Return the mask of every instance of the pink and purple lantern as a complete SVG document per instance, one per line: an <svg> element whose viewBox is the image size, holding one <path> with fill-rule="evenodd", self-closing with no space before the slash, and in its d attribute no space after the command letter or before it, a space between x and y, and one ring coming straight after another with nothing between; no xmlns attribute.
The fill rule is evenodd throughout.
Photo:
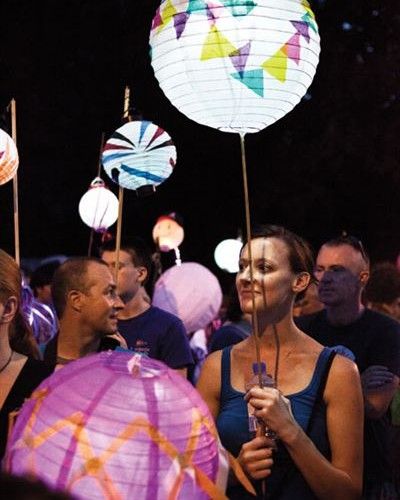
<svg viewBox="0 0 400 500"><path fill-rule="evenodd" d="M226 456L219 443L214 423L206 405L192 386L178 374L162 363L139 355L109 351L83 358L66 366L44 381L23 406L9 441L5 459L8 470L14 474L33 474L53 486L65 490L82 499L123 499L144 498L187 499L226 498L223 492L226 484Z"/></svg>
<svg viewBox="0 0 400 500"><path fill-rule="evenodd" d="M156 283L153 298L153 305L172 313L179 317L183 322L188 334L204 328L217 316L222 302L222 291L217 278L210 270L200 264L193 262L186 262L178 266L173 266L163 273Z"/></svg>

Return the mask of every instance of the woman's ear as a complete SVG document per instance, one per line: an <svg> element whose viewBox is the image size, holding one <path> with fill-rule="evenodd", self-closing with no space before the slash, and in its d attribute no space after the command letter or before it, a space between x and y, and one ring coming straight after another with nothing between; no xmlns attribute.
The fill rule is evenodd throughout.
<svg viewBox="0 0 400 500"><path fill-rule="evenodd" d="M297 294L303 291L307 288L310 283L311 277L309 273L305 272L298 273L295 277L292 288L295 293Z"/></svg>
<svg viewBox="0 0 400 500"><path fill-rule="evenodd" d="M16 297L14 296L9 296L4 305L4 308L0 318L0 324L6 324L11 322L14 318L16 314L18 307L18 302Z"/></svg>

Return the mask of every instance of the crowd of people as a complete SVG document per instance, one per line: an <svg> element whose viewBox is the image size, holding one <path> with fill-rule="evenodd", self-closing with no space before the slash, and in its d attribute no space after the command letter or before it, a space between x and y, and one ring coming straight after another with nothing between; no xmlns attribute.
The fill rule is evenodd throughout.
<svg viewBox="0 0 400 500"><path fill-rule="evenodd" d="M265 225L254 229L251 240L244 245L241 251L235 289L229 293L227 312L220 318L222 326L209 334L207 358L201 361L199 380L189 379L196 361L189 342L191 332L186 332L181 319L152 304L152 254L141 239L123 243L117 252L114 242L107 242L96 257L76 257L44 267L33 275L29 287L23 281L20 270L12 258L0 249L0 457L4 455L10 428L18 415L18 410L43 379L77 359L103 350L132 351L162 361L194 384L214 417L222 445L233 455L254 486L258 498L290 500L323 499L365 499L390 500L400 498L399 448L400 440L400 273L395 264L386 262L372 266L361 242L348 234L325 242L315 256L305 240L283 227ZM232 473L225 496L232 499L254 498ZM247 385L263 364L272 383ZM42 321L33 318L32 309L44 312ZM44 309L27 307L31 303L43 304ZM40 325L47 320L46 335Z"/></svg>

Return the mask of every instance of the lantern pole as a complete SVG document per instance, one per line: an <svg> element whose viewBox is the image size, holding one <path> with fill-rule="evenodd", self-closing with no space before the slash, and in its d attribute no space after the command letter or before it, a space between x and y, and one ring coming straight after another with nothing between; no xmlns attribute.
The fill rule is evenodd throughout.
<svg viewBox="0 0 400 500"><path fill-rule="evenodd" d="M240 133L240 137L243 181L245 208L246 230L247 237L250 275L250 279L252 302L252 329L255 341L256 353L256 357L258 368L258 378L260 387L264 386L263 385L262 381L261 366L260 341L258 327L258 319L255 304L255 296L253 276L253 264L251 244L251 226L249 202L248 185L247 170L245 150L245 134Z"/></svg>
<svg viewBox="0 0 400 500"><path fill-rule="evenodd" d="M119 258L121 242L122 223L123 209L123 198L124 192L122 186L119 186L119 198L118 217L116 239L116 248L115 271L115 278L116 284L118 279ZM124 108L123 119L130 121L129 109L130 101L130 89L127 84L125 88L124 101Z"/></svg>
<svg viewBox="0 0 400 500"><path fill-rule="evenodd" d="M258 319L255 304L255 296L253 276L253 264L251 244L251 225L249 201L248 186L247 170L245 150L245 133L240 133L243 182L245 207L246 229L248 248L250 276L250 282L252 302L252 331L255 342L256 356L256 360L258 368L258 382L261 389L263 385L261 366L260 339L258 325ZM263 496L265 498L266 488L266 482L264 478L261 485ZM265 424L260 424L261 432L263 436L267 430Z"/></svg>
<svg viewBox="0 0 400 500"><path fill-rule="evenodd" d="M15 253L15 260L18 265L20 265L20 252L19 229L19 220L18 197L18 174L16 170L13 180L13 195L14 217L14 231ZM12 138L15 144L17 143L16 118L16 102L14 98L12 98L11 103L11 118Z"/></svg>
<svg viewBox="0 0 400 500"><path fill-rule="evenodd" d="M104 144L105 135L103 131L101 137L100 149L98 159L97 177L100 177L101 175L102 153ZM92 227L91 229L89 241L88 252L88 257L90 257L92 252L93 241L94 237L94 228Z"/></svg>

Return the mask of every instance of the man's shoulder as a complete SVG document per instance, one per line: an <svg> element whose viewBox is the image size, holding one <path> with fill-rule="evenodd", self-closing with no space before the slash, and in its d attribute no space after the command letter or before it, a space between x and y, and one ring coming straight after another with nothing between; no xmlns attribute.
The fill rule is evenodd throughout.
<svg viewBox="0 0 400 500"><path fill-rule="evenodd" d="M368 325L373 326L375 332L378 330L384 332L393 332L396 334L400 335L400 323L394 319L382 313L370 309L366 309L363 315L362 320L366 322Z"/></svg>
<svg viewBox="0 0 400 500"><path fill-rule="evenodd" d="M179 317L156 306L151 305L148 311L149 315L150 315L155 318L172 323L182 323L182 322Z"/></svg>
<svg viewBox="0 0 400 500"><path fill-rule="evenodd" d="M296 326L302 330L306 330L310 328L314 325L322 324L326 322L326 312L323 308L323 310L311 314L299 316L294 318Z"/></svg>

